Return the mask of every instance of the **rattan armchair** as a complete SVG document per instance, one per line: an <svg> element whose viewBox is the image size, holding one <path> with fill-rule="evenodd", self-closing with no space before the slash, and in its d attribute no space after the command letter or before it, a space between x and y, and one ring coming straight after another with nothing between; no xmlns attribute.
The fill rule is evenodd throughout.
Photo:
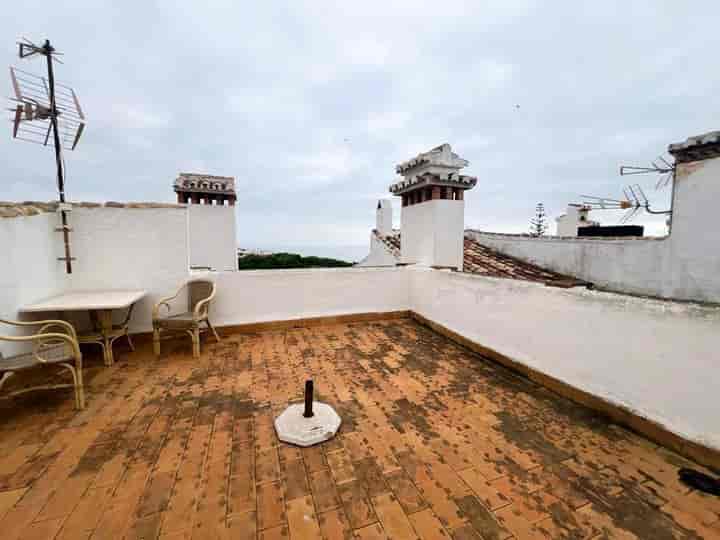
<svg viewBox="0 0 720 540"><path fill-rule="evenodd" d="M50 320L27 322L4 320L0 319L0 324L10 326L30 328L40 327L31 335L0 335L0 342L28 343L33 346L30 351L4 357L0 352L0 389L12 377L19 372L44 366L58 366L69 370L73 379L72 383L49 385L43 385L19 389L7 395L8 397L33 390L63 388L74 388L76 408L83 409L85 404L84 395L82 369L82 359L76 334L72 325L64 321L58 320Z"/></svg>
<svg viewBox="0 0 720 540"><path fill-rule="evenodd" d="M193 348L193 357L198 358L200 354L200 333L209 329L219 343L220 338L209 319L209 312L210 304L216 293L216 287L213 281L204 279L196 279L187 281L173 296L161 300L154 306L152 315L153 323L153 342L155 355L160 356L160 349L161 333L168 331L175 333L186 333L191 336ZM187 311L171 314L172 309L171 302L179 297L187 288ZM161 316L160 311L163 305L166 309L166 316Z"/></svg>

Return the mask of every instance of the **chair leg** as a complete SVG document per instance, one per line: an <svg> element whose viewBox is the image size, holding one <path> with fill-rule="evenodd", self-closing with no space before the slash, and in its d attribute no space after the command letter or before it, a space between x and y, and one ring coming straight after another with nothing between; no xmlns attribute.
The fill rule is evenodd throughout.
<svg viewBox="0 0 720 540"><path fill-rule="evenodd" d="M130 336L129 332L125 334L125 335L127 339L129 347L130 347L131 351L135 352L135 348L132 340Z"/></svg>
<svg viewBox="0 0 720 540"><path fill-rule="evenodd" d="M205 321L208 327L212 332L217 342L220 342L220 338L217 332L214 327L209 320L210 319L206 319L206 321Z"/></svg>
<svg viewBox="0 0 720 540"><path fill-rule="evenodd" d="M73 383L75 402L76 409L81 410L84 408L84 399L82 387L82 380L81 371L79 372L70 364L60 364L64 367L69 370L71 374L73 379Z"/></svg>
<svg viewBox="0 0 720 540"><path fill-rule="evenodd" d="M85 408L84 384L82 373L82 367L78 371L78 383L77 390L79 405L79 409L81 410Z"/></svg>
<svg viewBox="0 0 720 540"><path fill-rule="evenodd" d="M160 332L158 328L154 328L153 333L153 347L155 356L158 357L160 356Z"/></svg>
<svg viewBox="0 0 720 540"><path fill-rule="evenodd" d="M200 335L199 328L195 328L192 332L193 353L193 357L197 359L200 357Z"/></svg>
<svg viewBox="0 0 720 540"><path fill-rule="evenodd" d="M14 372L4 372L1 377L0 380L0 387L1 389L4 384L4 383L14 375Z"/></svg>

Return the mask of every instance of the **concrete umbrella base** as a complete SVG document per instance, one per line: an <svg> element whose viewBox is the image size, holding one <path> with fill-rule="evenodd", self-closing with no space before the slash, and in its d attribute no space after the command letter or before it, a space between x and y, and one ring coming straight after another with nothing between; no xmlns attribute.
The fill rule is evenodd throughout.
<svg viewBox="0 0 720 540"><path fill-rule="evenodd" d="M281 441L304 447L311 446L331 439L337 432L341 424L341 418L330 405L321 402L313 401L312 406L313 416L304 417L304 404L297 404L291 405L278 416L275 421L275 427L278 437Z"/></svg>

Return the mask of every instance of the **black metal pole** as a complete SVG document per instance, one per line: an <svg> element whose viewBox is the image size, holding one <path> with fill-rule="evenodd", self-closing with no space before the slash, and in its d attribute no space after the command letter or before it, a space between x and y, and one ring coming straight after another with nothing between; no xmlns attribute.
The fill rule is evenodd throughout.
<svg viewBox="0 0 720 540"><path fill-rule="evenodd" d="M65 203L64 182L60 141L58 130L57 117L57 111L55 97L55 90L52 53L54 50L50 44L49 40L46 40L43 49L47 61L48 81L51 113L50 117L53 133L57 173L57 179L60 203ZM67 220L67 216L65 210L61 210L62 230L64 241L66 270L68 274L72 274L72 269L69 242L69 234Z"/></svg>
<svg viewBox="0 0 720 540"><path fill-rule="evenodd" d="M314 417L313 406L313 380L307 380L305 384L305 404L303 416L306 418Z"/></svg>

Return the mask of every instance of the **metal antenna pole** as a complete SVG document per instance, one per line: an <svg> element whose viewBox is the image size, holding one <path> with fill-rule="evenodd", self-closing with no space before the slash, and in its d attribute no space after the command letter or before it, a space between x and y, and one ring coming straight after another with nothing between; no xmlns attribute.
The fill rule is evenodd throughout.
<svg viewBox="0 0 720 540"><path fill-rule="evenodd" d="M55 89L52 54L54 51L48 39L42 48L47 60L48 82L51 114L50 117L54 140L59 198L61 205L65 204L64 181L60 141L58 130L57 118L58 112L56 106L55 93ZM66 270L68 274L72 274L72 267L69 240L69 229L67 221L67 215L65 209L61 208L62 231L64 242Z"/></svg>

